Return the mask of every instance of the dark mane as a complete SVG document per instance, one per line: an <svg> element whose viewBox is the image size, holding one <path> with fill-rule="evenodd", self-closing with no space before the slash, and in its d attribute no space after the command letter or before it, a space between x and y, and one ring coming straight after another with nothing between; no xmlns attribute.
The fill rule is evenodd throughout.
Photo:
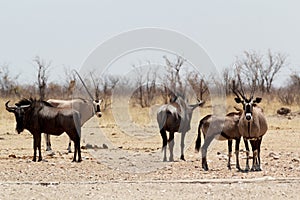
<svg viewBox="0 0 300 200"><path fill-rule="evenodd" d="M33 100L31 97L30 100L25 98L21 99L19 102L15 103L16 106L29 105L33 102Z"/></svg>
<svg viewBox="0 0 300 200"><path fill-rule="evenodd" d="M16 106L29 105L33 104L34 103L38 102L44 105L49 107L53 107L51 104L45 101L37 100L32 98L28 99L24 98L19 101L20 102L15 103Z"/></svg>

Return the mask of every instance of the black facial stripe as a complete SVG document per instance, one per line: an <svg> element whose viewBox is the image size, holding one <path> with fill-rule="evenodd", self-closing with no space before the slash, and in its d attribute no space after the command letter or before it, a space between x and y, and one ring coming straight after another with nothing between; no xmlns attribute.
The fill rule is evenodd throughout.
<svg viewBox="0 0 300 200"><path fill-rule="evenodd" d="M101 106L97 104L96 107L96 112L101 112L100 107Z"/></svg>
<svg viewBox="0 0 300 200"><path fill-rule="evenodd" d="M251 108L250 104L246 104L245 112L247 113L251 113Z"/></svg>

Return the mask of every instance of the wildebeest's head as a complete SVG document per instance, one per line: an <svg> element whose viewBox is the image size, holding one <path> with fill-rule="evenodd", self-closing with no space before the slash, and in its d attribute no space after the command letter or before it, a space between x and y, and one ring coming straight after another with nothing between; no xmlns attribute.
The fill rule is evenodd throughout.
<svg viewBox="0 0 300 200"><path fill-rule="evenodd" d="M93 104L95 113L96 116L100 118L102 115L101 108L100 110L100 105L102 101L103 100L93 100Z"/></svg>
<svg viewBox="0 0 300 200"><path fill-rule="evenodd" d="M30 109L32 103L28 100L23 100L18 103L15 104L15 106L10 106L8 105L10 101L7 101L5 105L8 112L10 112L14 113L16 121L16 130L19 134L25 129L24 126L26 122L25 123L25 119L26 111L27 113Z"/></svg>

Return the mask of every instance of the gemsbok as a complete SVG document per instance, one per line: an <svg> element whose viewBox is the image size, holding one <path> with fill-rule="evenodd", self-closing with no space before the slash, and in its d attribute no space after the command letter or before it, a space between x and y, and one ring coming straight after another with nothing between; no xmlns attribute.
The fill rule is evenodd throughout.
<svg viewBox="0 0 300 200"><path fill-rule="evenodd" d="M83 99L62 100L53 99L50 99L46 101L51 104L54 107L61 108L66 109L64 108L70 109L74 109L80 113L81 119L81 126L83 126L86 121L87 121L95 115L99 118L102 116L101 110L100 108L101 100L95 100L91 101ZM51 147L50 134L45 134L46 146L46 151L51 151L52 149ZM68 147L68 151L70 154L71 150L71 138L69 141Z"/></svg>
<svg viewBox="0 0 300 200"><path fill-rule="evenodd" d="M74 143L75 148L73 161L76 161L76 156L78 153L78 162L82 161L81 157L80 142L81 133L80 120L80 116L79 112L73 109L63 109L55 108L45 101L36 100L32 99L22 99L17 103L13 106L9 106L9 100L5 105L8 112L14 113L17 124L16 125L16 129L19 134L26 128L33 136L33 146L34 152L33 157L33 161L37 161L36 160L37 149L39 152L38 162L42 160L41 149L41 134L44 133L55 135L61 135L65 131Z"/></svg>
<svg viewBox="0 0 300 200"><path fill-rule="evenodd" d="M62 109L70 109L70 108L74 109L80 113L81 119L81 127L87 121L95 115L100 118L102 115L100 108L100 103L101 105L102 100L99 100L98 85L97 87L91 73L91 77L94 83L95 88L95 92L96 100L90 92L87 86L81 77L79 73L75 70L72 71L78 76L78 77L85 89L90 98L90 100L80 99L65 100L49 99L47 102L51 104L54 108L55 107ZM45 134L46 146L46 151L51 151L52 149L51 147L50 136L49 134ZM69 154L71 151L71 138L69 141L68 148L67 147Z"/></svg>
<svg viewBox="0 0 300 200"><path fill-rule="evenodd" d="M240 118L238 126L240 134L247 140L249 140L252 148L253 156L253 163L251 171L261 171L260 149L263 136L267 132L268 128L267 122L262 109L257 104L261 102L262 98L258 97L254 98L254 88L251 92L250 98L246 98L243 91L242 92L233 90L233 91L236 96L235 100L237 104L238 103L243 105L243 112ZM245 171L249 171L249 150L246 153L247 158Z"/></svg>
<svg viewBox="0 0 300 200"><path fill-rule="evenodd" d="M169 162L174 160L173 154L174 142L174 133L176 132L181 133L181 155L180 159L185 161L184 152L184 145L185 147L184 141L186 133L190 130L190 126L193 110L199 106L202 106L205 102L201 100L198 100L198 103L192 105L188 105L186 101L182 97L178 96L173 99L169 104L165 104L161 106L158 110L157 115L157 120L159 127L160 132L163 142L162 150L164 151L163 161L167 161L166 152L167 144L169 144L170 155ZM166 131L170 132L169 133L169 139L168 139Z"/></svg>
<svg viewBox="0 0 300 200"><path fill-rule="evenodd" d="M236 141L235 147L236 163L236 168L240 171L241 169L239 163L239 147L241 136L240 131L239 133L238 126L239 120L243 112L235 108L240 112L234 112L228 113L225 117L221 117L212 115L208 115L202 118L199 123L198 129L198 133L195 148L196 152L199 152L201 144L201 129L204 137L204 143L201 149L202 159L202 168L206 171L208 170L207 157L207 150L209 146L213 139L224 141L222 140L228 140L228 161L227 165L228 169L231 169L231 165L232 149L232 140ZM248 143L244 139L246 149L249 151Z"/></svg>

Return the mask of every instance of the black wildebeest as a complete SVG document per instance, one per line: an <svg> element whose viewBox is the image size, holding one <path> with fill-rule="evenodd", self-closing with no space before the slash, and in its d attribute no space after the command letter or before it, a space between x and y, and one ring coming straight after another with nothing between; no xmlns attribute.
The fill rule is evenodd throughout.
<svg viewBox="0 0 300 200"><path fill-rule="evenodd" d="M242 114L242 111L234 112L228 113L225 117L221 117L212 115L208 115L202 118L199 123L198 130L198 134L196 142L195 149L198 153L201 145L201 129L204 137L204 143L201 150L202 158L202 168L207 171L208 170L207 157L207 149L212 141L213 139L222 140L228 140L228 161L227 168L231 169L230 159L232 155L232 140L236 140L235 150L236 158L236 168L240 171L239 158L239 147L241 136L238 127L239 120ZM249 151L248 143L244 139L246 149Z"/></svg>
<svg viewBox="0 0 300 200"><path fill-rule="evenodd" d="M246 98L243 91L241 92L238 90L232 92L237 96L235 99L236 103L241 103L243 106L243 112L238 125L239 131L245 140L250 140L251 145L253 154L253 164L250 171L261 171L260 160L260 148L262 140L263 135L267 132L268 128L267 122L262 109L256 105L261 102L262 98L258 97L254 99L253 94L254 96L254 88L252 88L250 98ZM247 153L246 168L245 170L248 171L249 169L249 150Z"/></svg>
<svg viewBox="0 0 300 200"><path fill-rule="evenodd" d="M91 101L83 99L62 100L55 99L50 99L46 101L51 104L53 107L62 108L66 108L70 109L72 108L76 110L80 113L81 119L81 126L83 126L86 121L87 121L95 115L100 118L102 115L102 111L101 113L100 107L102 100L95 100ZM50 134L45 134L46 146L46 151L51 151L52 149L51 147ZM68 148L68 152L71 152L71 138L69 141Z"/></svg>
<svg viewBox="0 0 300 200"><path fill-rule="evenodd" d="M184 154L184 141L185 135L190 129L190 124L192 116L193 111L195 108L204 104L204 101L200 100L197 104L189 105L187 103L182 97L178 96L173 99L169 104L162 105L158 110L157 115L157 121L159 126L160 132L163 142L162 150L164 151L164 156L163 161L167 161L166 154L166 150L168 142L169 144L170 155L169 160L172 161L174 160L173 156L174 140L174 133L177 132L181 133L181 159L185 161ZM168 140L166 131L170 132L169 133L169 138Z"/></svg>
<svg viewBox="0 0 300 200"><path fill-rule="evenodd" d="M37 149L39 150L39 156L38 161L42 161L41 148L41 134L44 133L55 135L60 135L65 131L72 140L73 140L75 148L74 156L73 161L76 161L76 154L78 154L78 162L82 161L81 160L80 141L81 132L80 121L80 113L73 109L61 109L52 107L48 102L31 99L22 99L17 103L13 106L9 106L9 101L5 104L7 111L14 113L17 124L16 127L17 132L20 133L26 128L33 136L33 146L34 150L33 161L36 161L36 157Z"/></svg>

